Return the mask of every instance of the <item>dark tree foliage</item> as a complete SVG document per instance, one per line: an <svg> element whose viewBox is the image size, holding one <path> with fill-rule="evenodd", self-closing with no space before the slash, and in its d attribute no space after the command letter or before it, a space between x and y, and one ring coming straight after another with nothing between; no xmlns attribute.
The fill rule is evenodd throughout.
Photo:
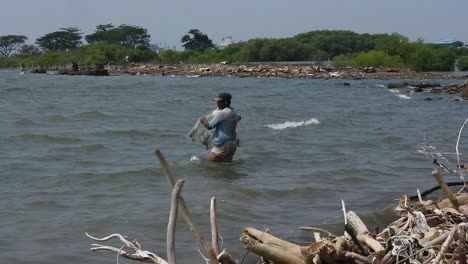
<svg viewBox="0 0 468 264"><path fill-rule="evenodd" d="M29 56L36 56L41 54L41 52L39 48L37 46L33 45L22 45L18 50L17 55L26 57Z"/></svg>
<svg viewBox="0 0 468 264"><path fill-rule="evenodd" d="M184 44L182 45L186 50L193 51L198 51L202 52L208 49L216 48L212 41L206 34L204 34L197 29L192 29L188 31L188 34L184 35L180 41Z"/></svg>
<svg viewBox="0 0 468 264"><path fill-rule="evenodd" d="M460 56L457 60L457 66L459 70L463 71L467 71L468 69L468 56Z"/></svg>
<svg viewBox="0 0 468 264"><path fill-rule="evenodd" d="M27 39L27 37L23 35L8 35L4 36L0 36L0 57L7 57L15 53L20 46L24 44Z"/></svg>
<svg viewBox="0 0 468 264"><path fill-rule="evenodd" d="M97 25L95 33L85 36L86 41L91 44L94 43L105 42L105 43L121 45L126 47L133 48L148 49L150 45L150 36L144 28L125 24L115 27L111 24L107 24L103 25Z"/></svg>
<svg viewBox="0 0 468 264"><path fill-rule="evenodd" d="M36 39L36 44L43 49L47 51L62 51L74 49L78 47L82 44L81 40L82 38L82 34L78 28L72 27L66 28L60 28L60 31L49 33L42 37Z"/></svg>
<svg viewBox="0 0 468 264"><path fill-rule="evenodd" d="M320 31L313 31L296 35L292 38L297 41L304 44L311 53L307 59L321 60L325 60L329 58L332 58L338 55L369 51L374 48L374 39L372 35L368 34L359 34L351 31L333 30L322 30Z"/></svg>

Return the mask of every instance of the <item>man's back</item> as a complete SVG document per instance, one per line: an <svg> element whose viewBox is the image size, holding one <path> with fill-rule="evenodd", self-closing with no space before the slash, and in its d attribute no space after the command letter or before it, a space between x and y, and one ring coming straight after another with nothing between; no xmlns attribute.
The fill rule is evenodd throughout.
<svg viewBox="0 0 468 264"><path fill-rule="evenodd" d="M209 122L210 127L215 129L215 133L213 143L216 146L222 146L225 142L236 139L236 131L237 123L241 120L241 116L234 111L231 107L227 107L221 110L216 111L214 118Z"/></svg>

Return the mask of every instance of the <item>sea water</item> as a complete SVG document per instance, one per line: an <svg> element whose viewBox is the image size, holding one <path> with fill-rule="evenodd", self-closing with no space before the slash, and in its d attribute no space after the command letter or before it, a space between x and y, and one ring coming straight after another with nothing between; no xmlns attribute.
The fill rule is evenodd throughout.
<svg viewBox="0 0 468 264"><path fill-rule="evenodd" d="M339 234L343 232L341 200L345 202L347 210L354 210L370 227L390 222L395 216L392 208L403 194L415 195L417 187L422 190L438 185L431 175L434 166L432 157L418 153L419 144L426 141L453 161L459 129L468 116L468 101L457 101L457 95L439 95L387 89L385 85L396 80L311 80L267 78L208 77L196 78L160 76L115 76L103 77L20 74L16 71L0 71L0 186L0 259L5 263L116 263L116 253L90 251L93 241L85 236L85 232L98 237L118 233L139 241L143 249L165 256L165 243L171 191L153 151L158 147L168 161L175 176L186 181L182 193L196 225L209 237L209 206L211 197L216 196L218 225L224 246L237 260L255 264L256 258L253 253L248 254L239 240L243 227L254 227L304 246L313 241L312 234L299 230L301 226L323 227ZM233 94L232 105L242 117L239 127L240 145L232 164L216 164L206 162L207 150L202 146L189 142L185 136L196 120L216 107L213 97L222 89ZM201 247L181 218L176 225L176 253L178 263L203 263L197 251ZM466 130L461 133L460 152L467 149L468 135ZM120 240L98 243L122 247ZM448 181L458 180L457 175L446 175ZM132 261L120 259L120 264Z"/></svg>

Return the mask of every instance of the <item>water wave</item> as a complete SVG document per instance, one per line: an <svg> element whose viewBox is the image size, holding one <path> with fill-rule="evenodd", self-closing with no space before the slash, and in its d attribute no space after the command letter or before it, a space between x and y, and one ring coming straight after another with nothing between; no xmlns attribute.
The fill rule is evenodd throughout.
<svg viewBox="0 0 468 264"><path fill-rule="evenodd" d="M63 151L68 153L71 152L87 153L88 154L91 152L95 152L99 151L104 150L106 149L105 145L101 144L93 144L89 145L84 145L75 147L71 147L61 148L60 151Z"/></svg>
<svg viewBox="0 0 468 264"><path fill-rule="evenodd" d="M151 134L143 131L132 129L128 130L107 130L99 134L103 134L105 136L127 136L133 138L147 137L151 136Z"/></svg>
<svg viewBox="0 0 468 264"><path fill-rule="evenodd" d="M46 135L42 134L23 134L23 135L12 137L14 138L18 138L21 140L34 142L39 143L77 143L82 141L81 139L77 138L63 137Z"/></svg>
<svg viewBox="0 0 468 264"><path fill-rule="evenodd" d="M28 118L19 118L21 119L17 119L14 123L17 125L25 126L29 126L36 125L36 121L35 123L32 119Z"/></svg>
<svg viewBox="0 0 468 264"><path fill-rule="evenodd" d="M317 125L321 123L317 120L318 119L312 118L311 119L304 121L297 121L299 122L291 121L287 121L283 123L273 124L269 124L264 126L277 130L281 130L289 128L295 128L303 126L313 125Z"/></svg>
<svg viewBox="0 0 468 264"><path fill-rule="evenodd" d="M411 97L406 95L400 94L396 94L396 96L402 99L408 100L406 99L411 99Z"/></svg>
<svg viewBox="0 0 468 264"><path fill-rule="evenodd" d="M88 119L94 119L105 118L109 117L109 116L99 111L91 111L87 112L84 112L77 115L76 117Z"/></svg>
<svg viewBox="0 0 468 264"><path fill-rule="evenodd" d="M48 122L58 123L67 121L67 118L61 115L57 115L55 114L53 115L48 116L44 119Z"/></svg>

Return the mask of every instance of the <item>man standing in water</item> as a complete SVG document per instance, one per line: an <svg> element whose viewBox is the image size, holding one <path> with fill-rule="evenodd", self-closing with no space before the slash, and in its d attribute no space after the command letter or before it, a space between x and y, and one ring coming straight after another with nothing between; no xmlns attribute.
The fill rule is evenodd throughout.
<svg viewBox="0 0 468 264"><path fill-rule="evenodd" d="M216 111L214 117L209 121L204 117L200 117L200 121L208 130L215 129L214 138L212 142L214 146L211 150L208 156L208 161L217 162L231 162L235 153L237 148L236 135L236 131L237 123L241 120L241 116L235 112L231 106L230 107L232 97L230 93L226 92L220 92L214 99L217 103L217 107L218 111Z"/></svg>

